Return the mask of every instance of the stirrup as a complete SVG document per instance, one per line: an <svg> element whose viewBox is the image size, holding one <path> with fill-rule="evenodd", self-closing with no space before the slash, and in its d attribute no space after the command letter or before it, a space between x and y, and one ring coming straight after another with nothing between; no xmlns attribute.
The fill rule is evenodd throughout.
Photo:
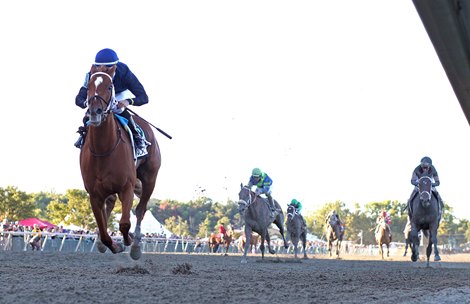
<svg viewBox="0 0 470 304"><path fill-rule="evenodd" d="M83 144L83 137L81 134L80 136L76 142L74 144L75 147L81 149L81 148Z"/></svg>

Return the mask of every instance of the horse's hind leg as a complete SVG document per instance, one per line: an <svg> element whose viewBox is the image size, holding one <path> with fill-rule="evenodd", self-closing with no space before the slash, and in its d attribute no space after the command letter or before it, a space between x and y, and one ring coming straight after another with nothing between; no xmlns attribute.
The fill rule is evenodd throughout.
<svg viewBox="0 0 470 304"><path fill-rule="evenodd" d="M275 254L276 252L272 247L271 249L270 240L269 232L266 229L266 236L265 238L267 242L268 250L270 254Z"/></svg>
<svg viewBox="0 0 470 304"><path fill-rule="evenodd" d="M303 251L304 255L303 257L304 259L308 259L306 251L306 233L303 233L301 237L302 241Z"/></svg>
<svg viewBox="0 0 470 304"><path fill-rule="evenodd" d="M284 227L283 222L283 218L284 218L283 214L281 214L277 216L275 221L274 222L275 224L278 228L283 239L284 244L284 248L287 249L289 247L286 240L285 235Z"/></svg>

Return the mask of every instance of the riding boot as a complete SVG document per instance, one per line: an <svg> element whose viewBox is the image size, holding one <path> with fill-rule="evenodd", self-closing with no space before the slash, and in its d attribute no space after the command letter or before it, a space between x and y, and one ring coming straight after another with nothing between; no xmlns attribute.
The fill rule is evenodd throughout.
<svg viewBox="0 0 470 304"><path fill-rule="evenodd" d="M269 203L269 207L270 207L273 218L275 215L276 210L277 212L272 196L270 194L266 193L266 195L268 199Z"/></svg>
<svg viewBox="0 0 470 304"><path fill-rule="evenodd" d="M147 143L140 133L137 131L137 127L134 121L132 116L130 114L129 125L133 135L136 152L137 157L145 156L148 152L146 148L147 147Z"/></svg>
<svg viewBox="0 0 470 304"><path fill-rule="evenodd" d="M82 145L83 145L86 134L86 127L82 126L81 125L78 129L77 133L81 134L80 135L78 139L74 144L74 146L80 149L81 149Z"/></svg>

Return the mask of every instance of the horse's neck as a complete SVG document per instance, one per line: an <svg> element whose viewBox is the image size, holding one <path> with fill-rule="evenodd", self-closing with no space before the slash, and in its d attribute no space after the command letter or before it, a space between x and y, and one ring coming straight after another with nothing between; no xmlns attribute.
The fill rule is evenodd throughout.
<svg viewBox="0 0 470 304"><path fill-rule="evenodd" d="M96 153L109 151L111 146L112 147L115 145L118 139L118 131L119 127L113 114L109 114L108 116L102 123L99 127L89 127L89 137L92 143L93 149Z"/></svg>

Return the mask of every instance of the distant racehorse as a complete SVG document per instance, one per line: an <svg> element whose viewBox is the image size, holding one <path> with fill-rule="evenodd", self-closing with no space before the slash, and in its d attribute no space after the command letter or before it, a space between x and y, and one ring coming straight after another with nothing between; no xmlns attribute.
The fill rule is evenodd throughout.
<svg viewBox="0 0 470 304"><path fill-rule="evenodd" d="M209 238L209 248L210 252L215 253L218 251L220 245L224 245L225 251L224 255L227 256L228 254L229 247L233 240L233 233L231 230L227 230L225 235L222 238L220 233L212 233L210 237Z"/></svg>
<svg viewBox="0 0 470 304"><path fill-rule="evenodd" d="M379 249L379 253L381 254L382 259L384 259L383 246L384 245L386 245L387 249L387 257L389 257L389 249L391 241L392 241L391 236L390 228L387 224L383 218L378 224L378 229L376 234L375 235L376 241L378 245Z"/></svg>
<svg viewBox="0 0 470 304"><path fill-rule="evenodd" d="M93 65L87 89L87 115L89 119L89 123L87 135L80 153L80 168L85 188L89 195L91 205L99 231L97 242L97 247L100 252L104 252L109 248L112 253L124 252L126 246L131 246L130 255L135 260L139 259L141 255L140 241L142 236L140 226L147 208L147 204L153 192L161 162L161 157L158 144L149 124L137 116L134 116L135 123L139 124L146 138L151 144L148 148L148 155L136 161L134 159L134 151L129 136L113 111L116 104L113 82L116 66L110 67L100 67ZM117 194L122 204L122 214L119 224L119 229L123 237L123 244L115 242L108 234L108 221L117 199ZM137 221L133 236L129 231L131 227L130 215L135 193L140 199L136 209Z"/></svg>
<svg viewBox="0 0 470 304"><path fill-rule="evenodd" d="M307 260L306 247L306 236L307 232L302 219L302 215L297 212L295 208L290 204L287 209L287 220L286 222L287 230L290 236L291 241L294 247L294 257L297 258L298 250L298 243L300 239L302 242L303 250L304 254L303 258Z"/></svg>
<svg viewBox="0 0 470 304"><path fill-rule="evenodd" d="M413 243L411 261L417 261L419 257L419 244L420 242L418 232L421 231L428 230L429 236L429 241L426 250L427 262L427 266L429 266L429 260L434 244L434 260L439 261L441 260L437 246L437 235L440 219L439 203L436 195L432 193L432 182L431 178L427 176L424 176L419 179L418 184L419 195L415 195L415 196L410 203L411 207L411 238Z"/></svg>
<svg viewBox="0 0 470 304"><path fill-rule="evenodd" d="M341 223L337 218L336 216L332 215L328 218L326 236L328 244L328 250L331 258L332 254L332 248L335 243L336 247L336 257L339 258L340 248L341 250L341 245L344 234L344 228Z"/></svg>
<svg viewBox="0 0 470 304"><path fill-rule="evenodd" d="M250 236L249 252L252 252L253 250L253 246L254 246L256 250L256 247L259 241L259 235L256 233L252 233L251 238ZM240 251L240 252L244 253L246 243L246 239L245 235L241 235L238 240L238 248Z"/></svg>
<svg viewBox="0 0 470 304"><path fill-rule="evenodd" d="M264 259L264 252L265 250L264 241L267 241L268 250L272 255L276 252L270 247L270 238L268 228L273 222L278 227L284 242L284 247L288 249L288 246L284 234L284 215L278 202L274 199L274 204L279 211L274 218L272 217L268 200L257 195L247 186L241 185L241 189L239 193L238 211L245 224L245 229L246 243L243 257L241 263L247 263L246 257L251 240L252 231L254 231L260 235L261 239L260 249L262 254L262 259Z"/></svg>

